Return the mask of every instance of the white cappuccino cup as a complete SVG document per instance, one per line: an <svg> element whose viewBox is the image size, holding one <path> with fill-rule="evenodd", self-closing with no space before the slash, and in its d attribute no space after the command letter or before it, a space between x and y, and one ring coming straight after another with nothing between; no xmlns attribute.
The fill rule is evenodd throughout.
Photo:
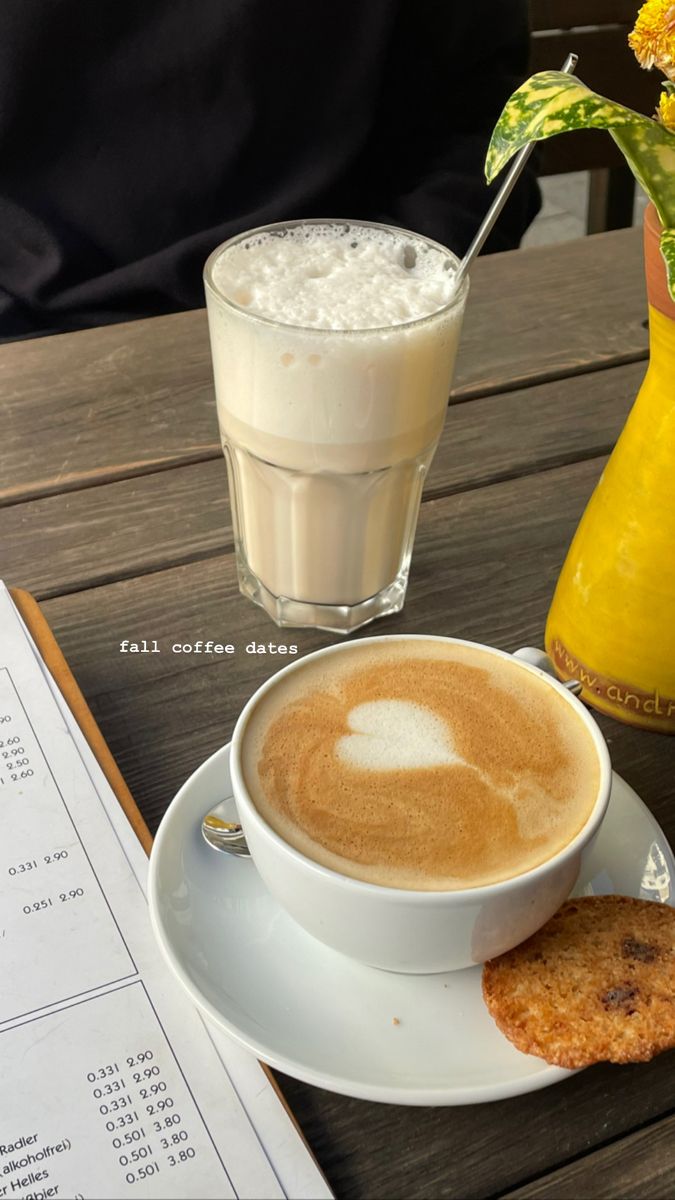
<svg viewBox="0 0 675 1200"><path fill-rule="evenodd" d="M255 866L275 899L308 933L343 954L373 966L403 973L432 973L465 968L504 953L542 927L572 891L604 817L610 796L611 768L607 747L594 720L572 692L538 667L497 649L452 638L392 635L328 647L286 666L258 689L243 709L233 733L231 756L232 783L238 813ZM443 818L466 785L493 825L482 852L481 817L476 820L476 835L467 852L470 874L436 882L437 864L422 877L425 886L413 886L416 875L402 875L404 886L392 885L368 860L368 828L359 829L358 852L353 862L338 839L350 833L327 799L321 813L308 809L307 827L294 834L280 806L281 818L272 820L262 800L258 776L277 782L284 798L292 785L312 799L294 765L288 781L284 779L284 720L289 719L288 755L296 754L303 720L321 720L322 705L339 728L361 730L335 738L329 726L312 728L309 772L320 771L319 793L333 795L332 771L343 770L350 786L363 777L364 795L371 796L375 762L377 790L390 767L394 821L404 820L408 803L422 832L429 819L441 850L446 840L451 861L455 839ZM425 738L436 721L451 720L453 704L460 714L451 751L420 749L421 759L408 761L398 727L391 729L388 757L377 744L377 717L394 722L413 713ZM546 843L550 830L537 826L536 792L527 772L542 783L561 831L557 842ZM498 858L514 827L514 796L532 824L512 838L521 866ZM509 753L522 743L522 777L515 774L518 758L493 766L500 736ZM360 698L359 686L372 698L340 716L341 696ZM383 698L372 700L378 685L368 677L369 663L387 679ZM306 841L316 824L328 829L325 845ZM447 694L449 717L434 699L437 678ZM405 678L416 681L412 708L405 709ZM480 718L481 688L485 688L484 746ZM473 681L471 693L461 697L466 680ZM356 752L372 756L363 762L353 757ZM435 712L427 718L422 700ZM428 792L414 800L423 783Z"/></svg>

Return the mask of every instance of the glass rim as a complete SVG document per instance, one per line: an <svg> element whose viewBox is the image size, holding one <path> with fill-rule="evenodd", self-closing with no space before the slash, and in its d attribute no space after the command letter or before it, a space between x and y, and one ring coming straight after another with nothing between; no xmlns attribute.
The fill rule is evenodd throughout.
<svg viewBox="0 0 675 1200"><path fill-rule="evenodd" d="M432 323L465 303L469 289L469 279L467 274L458 289L444 305L430 313L412 320L353 329L335 329L295 324L262 315L238 304L224 293L214 282L213 273L217 261L226 250L259 234L306 226L317 226L328 225L345 227L348 232L352 227L378 229L394 235L401 235L415 242L421 242L439 252L459 267L461 259L447 247L425 235L394 225L361 219L316 217L318 218L302 218L265 224L239 233L219 244L209 255L203 268L203 279L205 290L226 307L255 323L263 324L275 328L324 337L351 337L408 330Z"/></svg>

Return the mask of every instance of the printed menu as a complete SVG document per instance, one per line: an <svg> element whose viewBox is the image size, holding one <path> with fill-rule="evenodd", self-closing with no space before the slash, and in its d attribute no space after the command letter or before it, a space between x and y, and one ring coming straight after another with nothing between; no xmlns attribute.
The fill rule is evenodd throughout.
<svg viewBox="0 0 675 1200"><path fill-rule="evenodd" d="M164 965L152 937L145 898L146 857L115 796L24 625L5 586L0 586L0 1199L94 1198L249 1197L330 1197L331 1192L262 1067L252 1057L199 1015Z"/></svg>

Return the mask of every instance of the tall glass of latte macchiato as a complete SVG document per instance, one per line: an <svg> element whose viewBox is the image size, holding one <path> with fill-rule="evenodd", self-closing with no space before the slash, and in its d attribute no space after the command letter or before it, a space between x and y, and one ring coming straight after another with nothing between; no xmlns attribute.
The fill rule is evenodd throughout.
<svg viewBox="0 0 675 1200"><path fill-rule="evenodd" d="M366 222L317 220L271 225L238 236L215 250L206 263L205 283L219 422L228 469L240 589L281 625L320 627L344 634L403 606L422 487L443 427L468 287L454 288L458 260L441 245L406 231Z"/></svg>
<svg viewBox="0 0 675 1200"><path fill-rule="evenodd" d="M322 942L363 963L400 972L425 973L465 968L511 949L543 925L572 891L606 811L612 779L608 753L597 725L578 700L557 681L518 658L492 648L449 638L397 635L349 641L312 653L284 668L259 688L242 712L234 730L230 761L236 806L256 868L269 889L289 915Z"/></svg>

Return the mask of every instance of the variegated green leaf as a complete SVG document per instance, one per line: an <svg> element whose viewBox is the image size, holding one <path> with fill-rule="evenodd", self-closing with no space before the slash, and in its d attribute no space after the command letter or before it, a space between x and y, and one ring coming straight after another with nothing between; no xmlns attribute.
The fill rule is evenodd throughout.
<svg viewBox="0 0 675 1200"><path fill-rule="evenodd" d="M546 139L556 134L580 128L606 128L621 149L638 181L653 201L663 225L675 229L675 135L654 120L594 93L573 76L552 71L535 74L510 97L495 127L486 158L486 176L490 182L515 152L531 141Z"/></svg>
<svg viewBox="0 0 675 1200"><path fill-rule="evenodd" d="M635 177L654 203L664 229L660 245L667 268L670 294L675 301L675 134L656 121L595 93L574 77L562 72L551 71L535 74L510 97L495 127L487 154L485 168L487 180L491 182L513 155L529 142L543 140L560 133L583 128L607 129L623 153Z"/></svg>
<svg viewBox="0 0 675 1200"><path fill-rule="evenodd" d="M669 290L671 297L675 302L675 229L669 228L663 231L660 241L660 250L666 264Z"/></svg>

